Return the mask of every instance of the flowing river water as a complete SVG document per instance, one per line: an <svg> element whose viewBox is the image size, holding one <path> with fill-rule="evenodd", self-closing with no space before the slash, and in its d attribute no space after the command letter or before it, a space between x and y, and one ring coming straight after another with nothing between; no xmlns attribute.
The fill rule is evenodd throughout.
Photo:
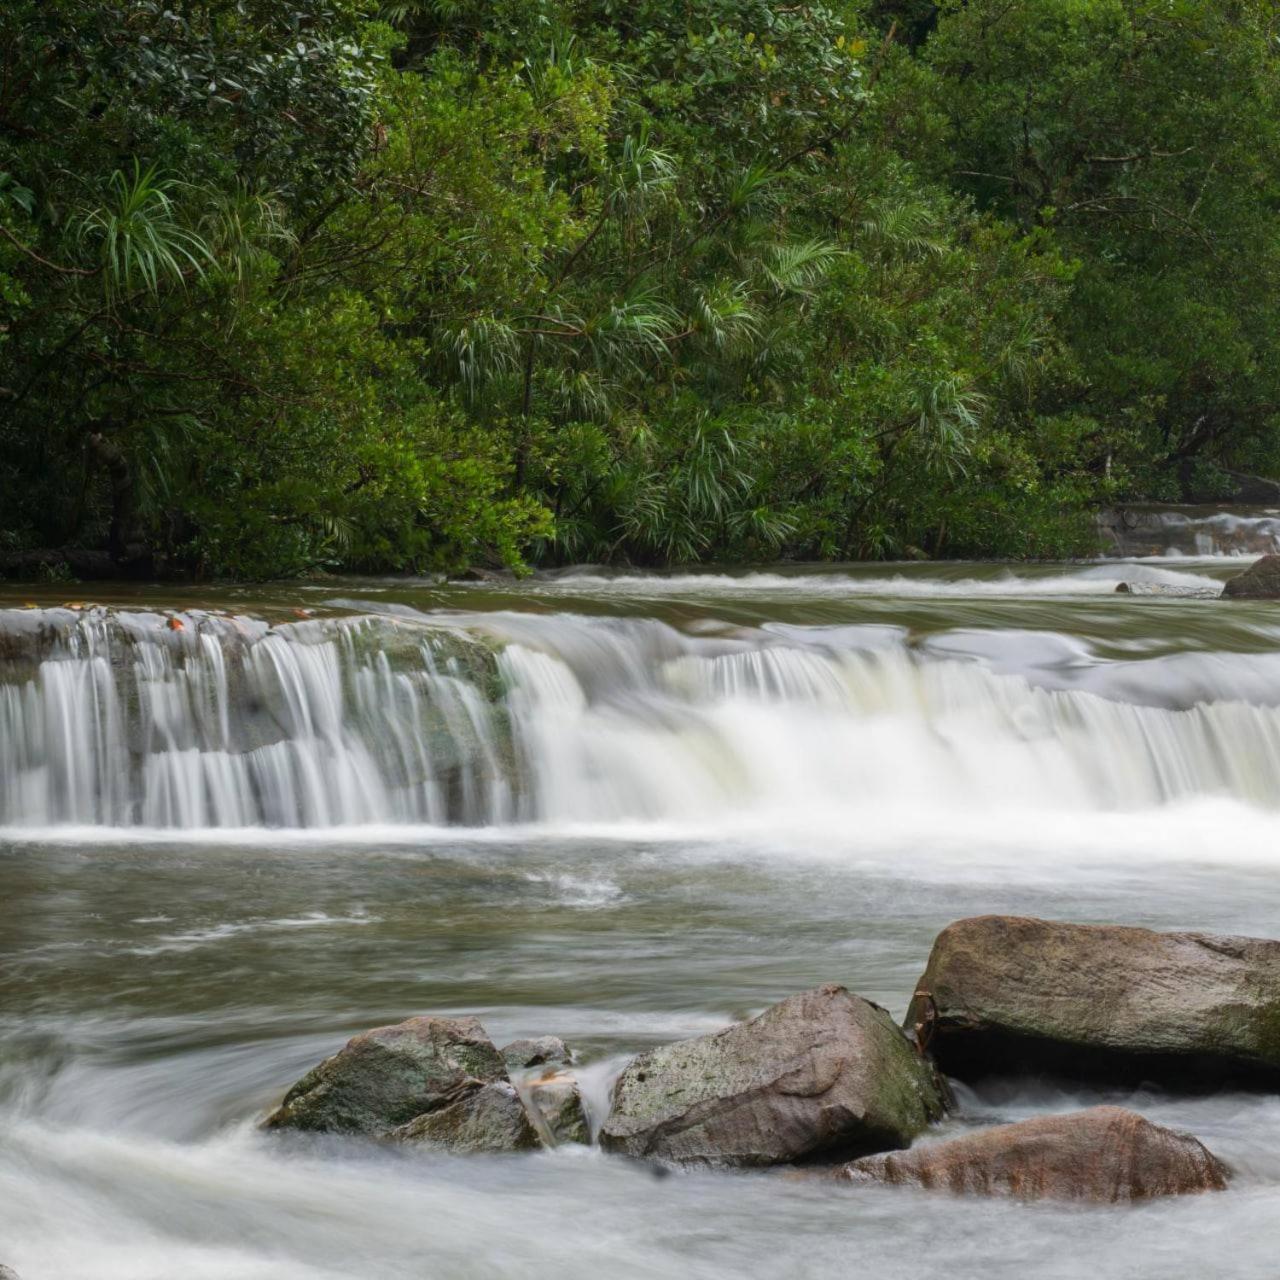
<svg viewBox="0 0 1280 1280"><path fill-rule="evenodd" d="M1111 1100L1195 1133L1236 1170L1229 1193L1118 1210L1025 1206L749 1175L665 1176L588 1148L466 1159L341 1143L285 1144L254 1125L298 1075L356 1031L423 1012L478 1013L495 1041L550 1032L574 1044L598 1122L613 1075L635 1050L716 1028L800 989L835 980L901 1014L939 928L961 916L995 911L1280 937L1280 605L1207 598L1244 561L1218 553L1053 566L913 565L672 576L565 573L510 585L337 579L239 590L94 586L91 606L57 589L3 588L0 618L0 1258L28 1280L456 1280L496 1277L1069 1277L1275 1277L1280 1223L1280 1097L1224 1092L1192 1098L1008 1080L965 1091L951 1129ZM1120 580L1177 594L1114 594Z"/></svg>

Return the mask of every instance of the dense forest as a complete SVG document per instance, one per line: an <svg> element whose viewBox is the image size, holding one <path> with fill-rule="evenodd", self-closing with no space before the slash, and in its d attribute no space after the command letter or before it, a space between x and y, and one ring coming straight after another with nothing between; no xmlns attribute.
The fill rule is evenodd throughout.
<svg viewBox="0 0 1280 1280"><path fill-rule="evenodd" d="M1280 473L1280 84L1273 4L1252 0L500 0L7 0L0 13L0 557L12 570L63 576L95 558L112 572L262 578L337 567L379 571L611 561L635 564L918 556L1059 556L1089 552L1099 504L1218 490L1228 468Z"/></svg>

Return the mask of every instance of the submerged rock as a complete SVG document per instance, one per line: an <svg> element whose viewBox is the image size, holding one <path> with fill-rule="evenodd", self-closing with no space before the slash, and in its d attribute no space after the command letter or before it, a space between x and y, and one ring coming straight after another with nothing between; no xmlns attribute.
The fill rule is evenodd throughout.
<svg viewBox="0 0 1280 1280"><path fill-rule="evenodd" d="M429 1141L463 1150L494 1150L492 1143L505 1133L514 1145L500 1149L526 1149L538 1141L521 1108L522 1129L509 1104L520 1105L500 1055L476 1018L415 1017L396 1025L377 1028L352 1038L343 1049L318 1065L289 1090L281 1106L264 1121L264 1127Z"/></svg>
<svg viewBox="0 0 1280 1280"><path fill-rule="evenodd" d="M1245 571L1227 580L1222 591L1223 598L1257 598L1280 599L1280 555L1270 554L1263 556Z"/></svg>
<svg viewBox="0 0 1280 1280"><path fill-rule="evenodd" d="M400 1141L424 1144L463 1154L531 1151L540 1148L542 1144L514 1086L509 1083L498 1082L464 1087L453 1101L424 1114L393 1131L390 1136Z"/></svg>
<svg viewBox="0 0 1280 1280"><path fill-rule="evenodd" d="M601 1147L636 1157L748 1167L774 1165L822 1153L855 1154L905 1146L946 1109L941 1082L884 1010L832 984L788 998L755 1018L710 1035L671 1045L640 1055L627 1066L615 1087L612 1111L600 1134Z"/></svg>
<svg viewBox="0 0 1280 1280"><path fill-rule="evenodd" d="M500 1051L509 1070L521 1070L551 1065L569 1065L572 1060L572 1052L562 1039L551 1035L517 1040L503 1047Z"/></svg>
<svg viewBox="0 0 1280 1280"><path fill-rule="evenodd" d="M987 916L954 922L937 937L907 1017L946 1073L963 1079L1031 1070L1066 1076L1130 1081L1153 1080L1185 1087L1236 1079L1280 1083L1280 941L1186 933L1158 933L1141 928L1065 924L1021 917Z"/></svg>
<svg viewBox="0 0 1280 1280"><path fill-rule="evenodd" d="M1025 1200L1049 1199L1117 1203L1225 1189L1227 1169L1196 1138L1156 1125L1133 1112L1118 1107L1102 1106L1073 1114L1043 1117L996 1127L948 1141L925 1144L907 1151L866 1157L845 1166L837 1175L854 1182L913 1186L962 1194L1009 1196Z"/></svg>
<svg viewBox="0 0 1280 1280"><path fill-rule="evenodd" d="M553 1073L531 1082L525 1089L528 1107L546 1140L556 1146L569 1143L590 1144L590 1130L577 1079L566 1073Z"/></svg>

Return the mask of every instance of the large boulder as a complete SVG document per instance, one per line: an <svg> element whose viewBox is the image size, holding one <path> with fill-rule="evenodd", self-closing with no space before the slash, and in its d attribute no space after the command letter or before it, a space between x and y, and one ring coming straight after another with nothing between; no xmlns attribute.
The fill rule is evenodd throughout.
<svg viewBox="0 0 1280 1280"><path fill-rule="evenodd" d="M526 1149L539 1143L507 1075L504 1061L476 1018L415 1017L396 1025L377 1028L352 1038L343 1049L317 1066L291 1088L279 1108L264 1120L264 1127L413 1140L461 1150ZM499 1145L500 1135L506 1135L507 1145Z"/></svg>
<svg viewBox="0 0 1280 1280"><path fill-rule="evenodd" d="M0 1280L21 1280L17 1272L0 1263Z"/></svg>
<svg viewBox="0 0 1280 1280"><path fill-rule="evenodd" d="M1263 556L1248 569L1226 581L1221 594L1226 598L1280 599L1280 555L1269 554Z"/></svg>
<svg viewBox="0 0 1280 1280"><path fill-rule="evenodd" d="M998 1126L948 1141L923 1144L908 1151L866 1157L845 1166L837 1175L854 1182L913 1186L962 1194L1009 1196L1025 1200L1047 1199L1115 1203L1225 1189L1228 1174L1224 1166L1195 1138L1154 1124L1133 1112L1118 1107L1102 1106L1073 1114L1044 1117Z"/></svg>
<svg viewBox="0 0 1280 1280"><path fill-rule="evenodd" d="M1066 924L1019 917L987 916L954 922L937 937L906 1021L946 1073L965 1079L1027 1071L1132 1082L1151 1080L1188 1088L1234 1080L1280 1083L1280 942L1189 933L1159 933L1140 928Z"/></svg>
<svg viewBox="0 0 1280 1280"><path fill-rule="evenodd" d="M780 1164L823 1153L850 1155L905 1146L945 1109L943 1086L933 1070L882 1009L832 984L788 998L755 1018L715 1033L644 1053L629 1064L616 1083L612 1110L600 1134L601 1147L636 1157L748 1167Z"/></svg>

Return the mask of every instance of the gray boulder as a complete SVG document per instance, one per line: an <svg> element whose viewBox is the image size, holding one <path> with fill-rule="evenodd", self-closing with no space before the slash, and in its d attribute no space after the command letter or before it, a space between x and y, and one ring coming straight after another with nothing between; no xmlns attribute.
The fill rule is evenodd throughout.
<svg viewBox="0 0 1280 1280"><path fill-rule="evenodd" d="M390 1137L399 1141L417 1143L464 1154L531 1151L541 1147L541 1141L514 1086L508 1083L496 1082L462 1089L454 1100L422 1115L392 1131Z"/></svg>
<svg viewBox="0 0 1280 1280"><path fill-rule="evenodd" d="M640 1055L627 1066L614 1088L613 1109L600 1134L601 1147L635 1157L747 1167L775 1165L823 1153L851 1155L905 1146L945 1111L943 1087L933 1070L882 1009L832 984L788 998L749 1021Z"/></svg>
<svg viewBox="0 0 1280 1280"><path fill-rule="evenodd" d="M908 1151L866 1157L844 1167L837 1175L852 1182L911 1186L965 1194L1007 1196L1029 1201L1041 1199L1117 1203L1225 1189L1228 1171L1196 1138L1155 1125L1133 1112L1105 1105L1074 1114L1043 1117L995 1127L949 1141L923 1144Z"/></svg>
<svg viewBox="0 0 1280 1280"><path fill-rule="evenodd" d="M578 1083L574 1077L566 1073L550 1073L524 1086L524 1094L528 1108L546 1141L555 1146L571 1143L590 1144L590 1130Z"/></svg>
<svg viewBox="0 0 1280 1280"><path fill-rule="evenodd" d="M551 1065L569 1065L572 1060L572 1052L562 1039L554 1036L544 1036L536 1038L519 1039L503 1047L500 1051L509 1071L517 1071Z"/></svg>
<svg viewBox="0 0 1280 1280"><path fill-rule="evenodd" d="M10 1268L0 1263L0 1280L21 1280L17 1273Z"/></svg>
<svg viewBox="0 0 1280 1280"><path fill-rule="evenodd" d="M946 1073L964 1079L1026 1071L1129 1082L1152 1080L1187 1088L1237 1079L1273 1084L1280 1082L1280 942L1189 933L1159 933L1139 928L1066 924L1019 917L987 916L955 922L938 935L906 1020Z"/></svg>
<svg viewBox="0 0 1280 1280"><path fill-rule="evenodd" d="M1263 556L1245 571L1227 580L1222 591L1223 598L1280 599L1280 555L1269 554Z"/></svg>
<svg viewBox="0 0 1280 1280"><path fill-rule="evenodd" d="M396 1025L377 1028L352 1038L341 1051L319 1064L290 1089L279 1108L263 1121L266 1128L433 1141L438 1145L450 1146L450 1135L457 1135L459 1149L476 1149L502 1131L512 1135L515 1149L526 1149L531 1128L525 1116L523 1129L514 1121L507 1099L516 1097L502 1058L475 1018L416 1017ZM405 1130L421 1118L423 1130L410 1133ZM436 1112L442 1113L435 1122L427 1123ZM495 1094L487 1086L502 1086Z"/></svg>

